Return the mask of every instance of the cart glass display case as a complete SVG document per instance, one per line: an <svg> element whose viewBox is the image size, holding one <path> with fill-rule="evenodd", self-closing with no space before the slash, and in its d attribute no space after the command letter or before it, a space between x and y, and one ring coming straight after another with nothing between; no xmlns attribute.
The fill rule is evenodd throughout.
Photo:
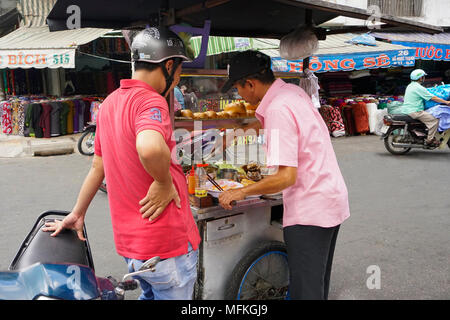
<svg viewBox="0 0 450 320"><path fill-rule="evenodd" d="M171 113L177 142L181 141L181 136L186 136L185 131L192 132L202 131L210 129L224 132L228 135L227 130L233 129L235 137L233 145L226 150L221 159L208 159L217 161L223 160L240 165L244 165L251 161L264 165L265 161L264 142L264 135L254 130L245 131L239 130L252 122L256 121L255 114L257 106L253 106L246 102L239 96L238 91L234 88L225 93L220 92L227 79L227 70L184 69L180 81L171 96ZM274 74L287 82L298 84L302 73L283 73L279 72ZM192 163L186 155L181 161L186 167ZM185 144L177 144L182 148ZM176 151L181 154L183 150Z"/></svg>

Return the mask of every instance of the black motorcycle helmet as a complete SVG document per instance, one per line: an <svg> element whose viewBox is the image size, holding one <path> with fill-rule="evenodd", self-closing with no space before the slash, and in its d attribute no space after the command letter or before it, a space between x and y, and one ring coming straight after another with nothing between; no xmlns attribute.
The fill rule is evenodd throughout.
<svg viewBox="0 0 450 320"><path fill-rule="evenodd" d="M166 81L166 87L162 94L164 97L172 84L174 75L178 65L184 61L191 61L187 56L184 43L178 35L165 27L151 27L143 30L136 34L131 43L132 61L135 62L140 61L155 64L159 64L164 74ZM170 75L165 66L165 62L169 59L174 59L174 67L172 71Z"/></svg>

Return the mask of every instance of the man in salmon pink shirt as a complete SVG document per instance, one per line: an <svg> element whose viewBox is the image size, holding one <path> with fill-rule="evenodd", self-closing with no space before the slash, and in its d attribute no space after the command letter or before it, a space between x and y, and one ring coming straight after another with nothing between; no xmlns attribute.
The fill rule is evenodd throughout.
<svg viewBox="0 0 450 320"><path fill-rule="evenodd" d="M222 206L227 209L231 209L231 202L244 199L251 195L270 194L282 191L284 208L283 219L283 228L284 238L287 248L290 277L289 292L291 299L309 299L320 300L328 298L331 269L336 240L340 225L350 216L347 189L336 159L327 127L308 95L299 86L287 83L280 79L275 80L269 57L257 51L246 51L236 55L231 61L229 68L229 79L221 90L227 92L233 85L237 88L239 95L252 105L259 104L256 113L257 121L248 127L253 129L264 128L266 143L267 166L279 168L276 173L246 187L221 193L219 200Z"/></svg>
<svg viewBox="0 0 450 320"><path fill-rule="evenodd" d="M156 266L156 271L143 273L138 276L142 291L140 299L172 299L183 300L192 299L194 285L197 275L198 248L200 241L199 233L190 208L185 178L181 166L172 162L171 151L177 144L172 138L172 126L165 96L180 82L181 62L187 59L183 42L175 33L163 28L147 28L134 37L131 47L135 71L132 79L121 80L120 88L111 93L103 102L98 115L94 157L92 167L82 187L77 201L72 211L62 222L50 223L43 231L54 231L54 237L64 228L71 228L77 230L80 239L84 240L82 233L84 218L89 205L104 178L106 179L115 244L118 254L125 258L130 272L137 271L146 260L159 256L161 260Z"/></svg>

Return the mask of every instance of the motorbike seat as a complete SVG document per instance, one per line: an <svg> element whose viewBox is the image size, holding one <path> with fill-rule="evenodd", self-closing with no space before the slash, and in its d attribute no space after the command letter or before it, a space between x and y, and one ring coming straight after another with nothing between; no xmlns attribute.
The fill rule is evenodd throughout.
<svg viewBox="0 0 450 320"><path fill-rule="evenodd" d="M22 244L19 251L10 266L9 270L18 270L29 266L35 263L64 263L85 265L94 269L91 253L88 242L79 240L76 232L72 230L64 230L55 237L51 237L51 232L43 232L42 229L48 221L55 221L55 214L58 220L62 220L68 212L62 212L50 211L41 215L38 219L33 228ZM84 237L87 238L86 232ZM64 215L61 217L61 212Z"/></svg>
<svg viewBox="0 0 450 320"><path fill-rule="evenodd" d="M412 118L408 115L406 114L392 114L391 116L392 120L397 121L402 121L411 124L424 124L420 121Z"/></svg>

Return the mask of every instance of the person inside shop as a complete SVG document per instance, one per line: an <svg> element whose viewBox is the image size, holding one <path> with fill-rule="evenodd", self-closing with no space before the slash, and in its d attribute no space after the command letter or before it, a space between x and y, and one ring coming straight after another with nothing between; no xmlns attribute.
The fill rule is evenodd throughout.
<svg viewBox="0 0 450 320"><path fill-rule="evenodd" d="M242 200L248 196L283 192L284 211L283 216L283 234L287 249L290 279L289 292L291 299L305 299L324 300L328 298L331 269L335 245L340 226L350 215L347 188L337 162L328 130L318 111L314 106L309 96L299 86L287 83L280 79L275 79L271 66L270 57L257 51L246 51L236 55L230 62L228 79L221 91L226 92L232 87L236 87L241 97L247 102L253 105L259 104L256 110L256 117L260 124L254 123L249 125L255 130L258 126L264 128L266 143L267 167L279 167L276 173L246 187L223 192L219 198L220 204L226 209L232 209L231 202Z"/></svg>
<svg viewBox="0 0 450 320"><path fill-rule="evenodd" d="M435 137L437 131L439 126L439 119L436 118L431 114L425 110L425 102L431 100L444 105L450 105L450 101L447 101L435 96L431 93L422 85L427 75L425 71L421 69L413 70L410 75L411 83L406 87L404 98L404 102L401 108L401 112L410 116L411 118L416 119L424 123L428 129L428 135L425 142L428 146L435 147L439 146L440 142Z"/></svg>
<svg viewBox="0 0 450 320"><path fill-rule="evenodd" d="M175 101L174 101L176 105L174 109L176 111L180 109L182 110L185 109L185 103L184 92L177 86L175 86L174 91ZM177 106L178 104L178 108Z"/></svg>
<svg viewBox="0 0 450 320"><path fill-rule="evenodd" d="M140 274L138 278L143 292L138 299L168 299L187 300L192 299L194 285L197 275L196 267L200 237L198 229L191 212L185 178L181 166L171 161L171 150L176 146L172 138L172 127L166 96L180 81L181 66L182 60L188 60L182 40L174 33L166 28L151 28L145 29L136 35L131 43L132 57L135 71L131 79L121 80L120 87L109 95L104 101L98 115L95 142L95 151L92 166L82 186L76 203L70 214L61 221L47 224L43 230L49 232L55 237L65 228L76 230L80 239L85 241L82 231L86 213L91 202L103 180L106 177L111 218L116 249L119 255L124 257L130 272L137 271L145 261L158 255L161 260L156 266L156 271Z"/></svg>

